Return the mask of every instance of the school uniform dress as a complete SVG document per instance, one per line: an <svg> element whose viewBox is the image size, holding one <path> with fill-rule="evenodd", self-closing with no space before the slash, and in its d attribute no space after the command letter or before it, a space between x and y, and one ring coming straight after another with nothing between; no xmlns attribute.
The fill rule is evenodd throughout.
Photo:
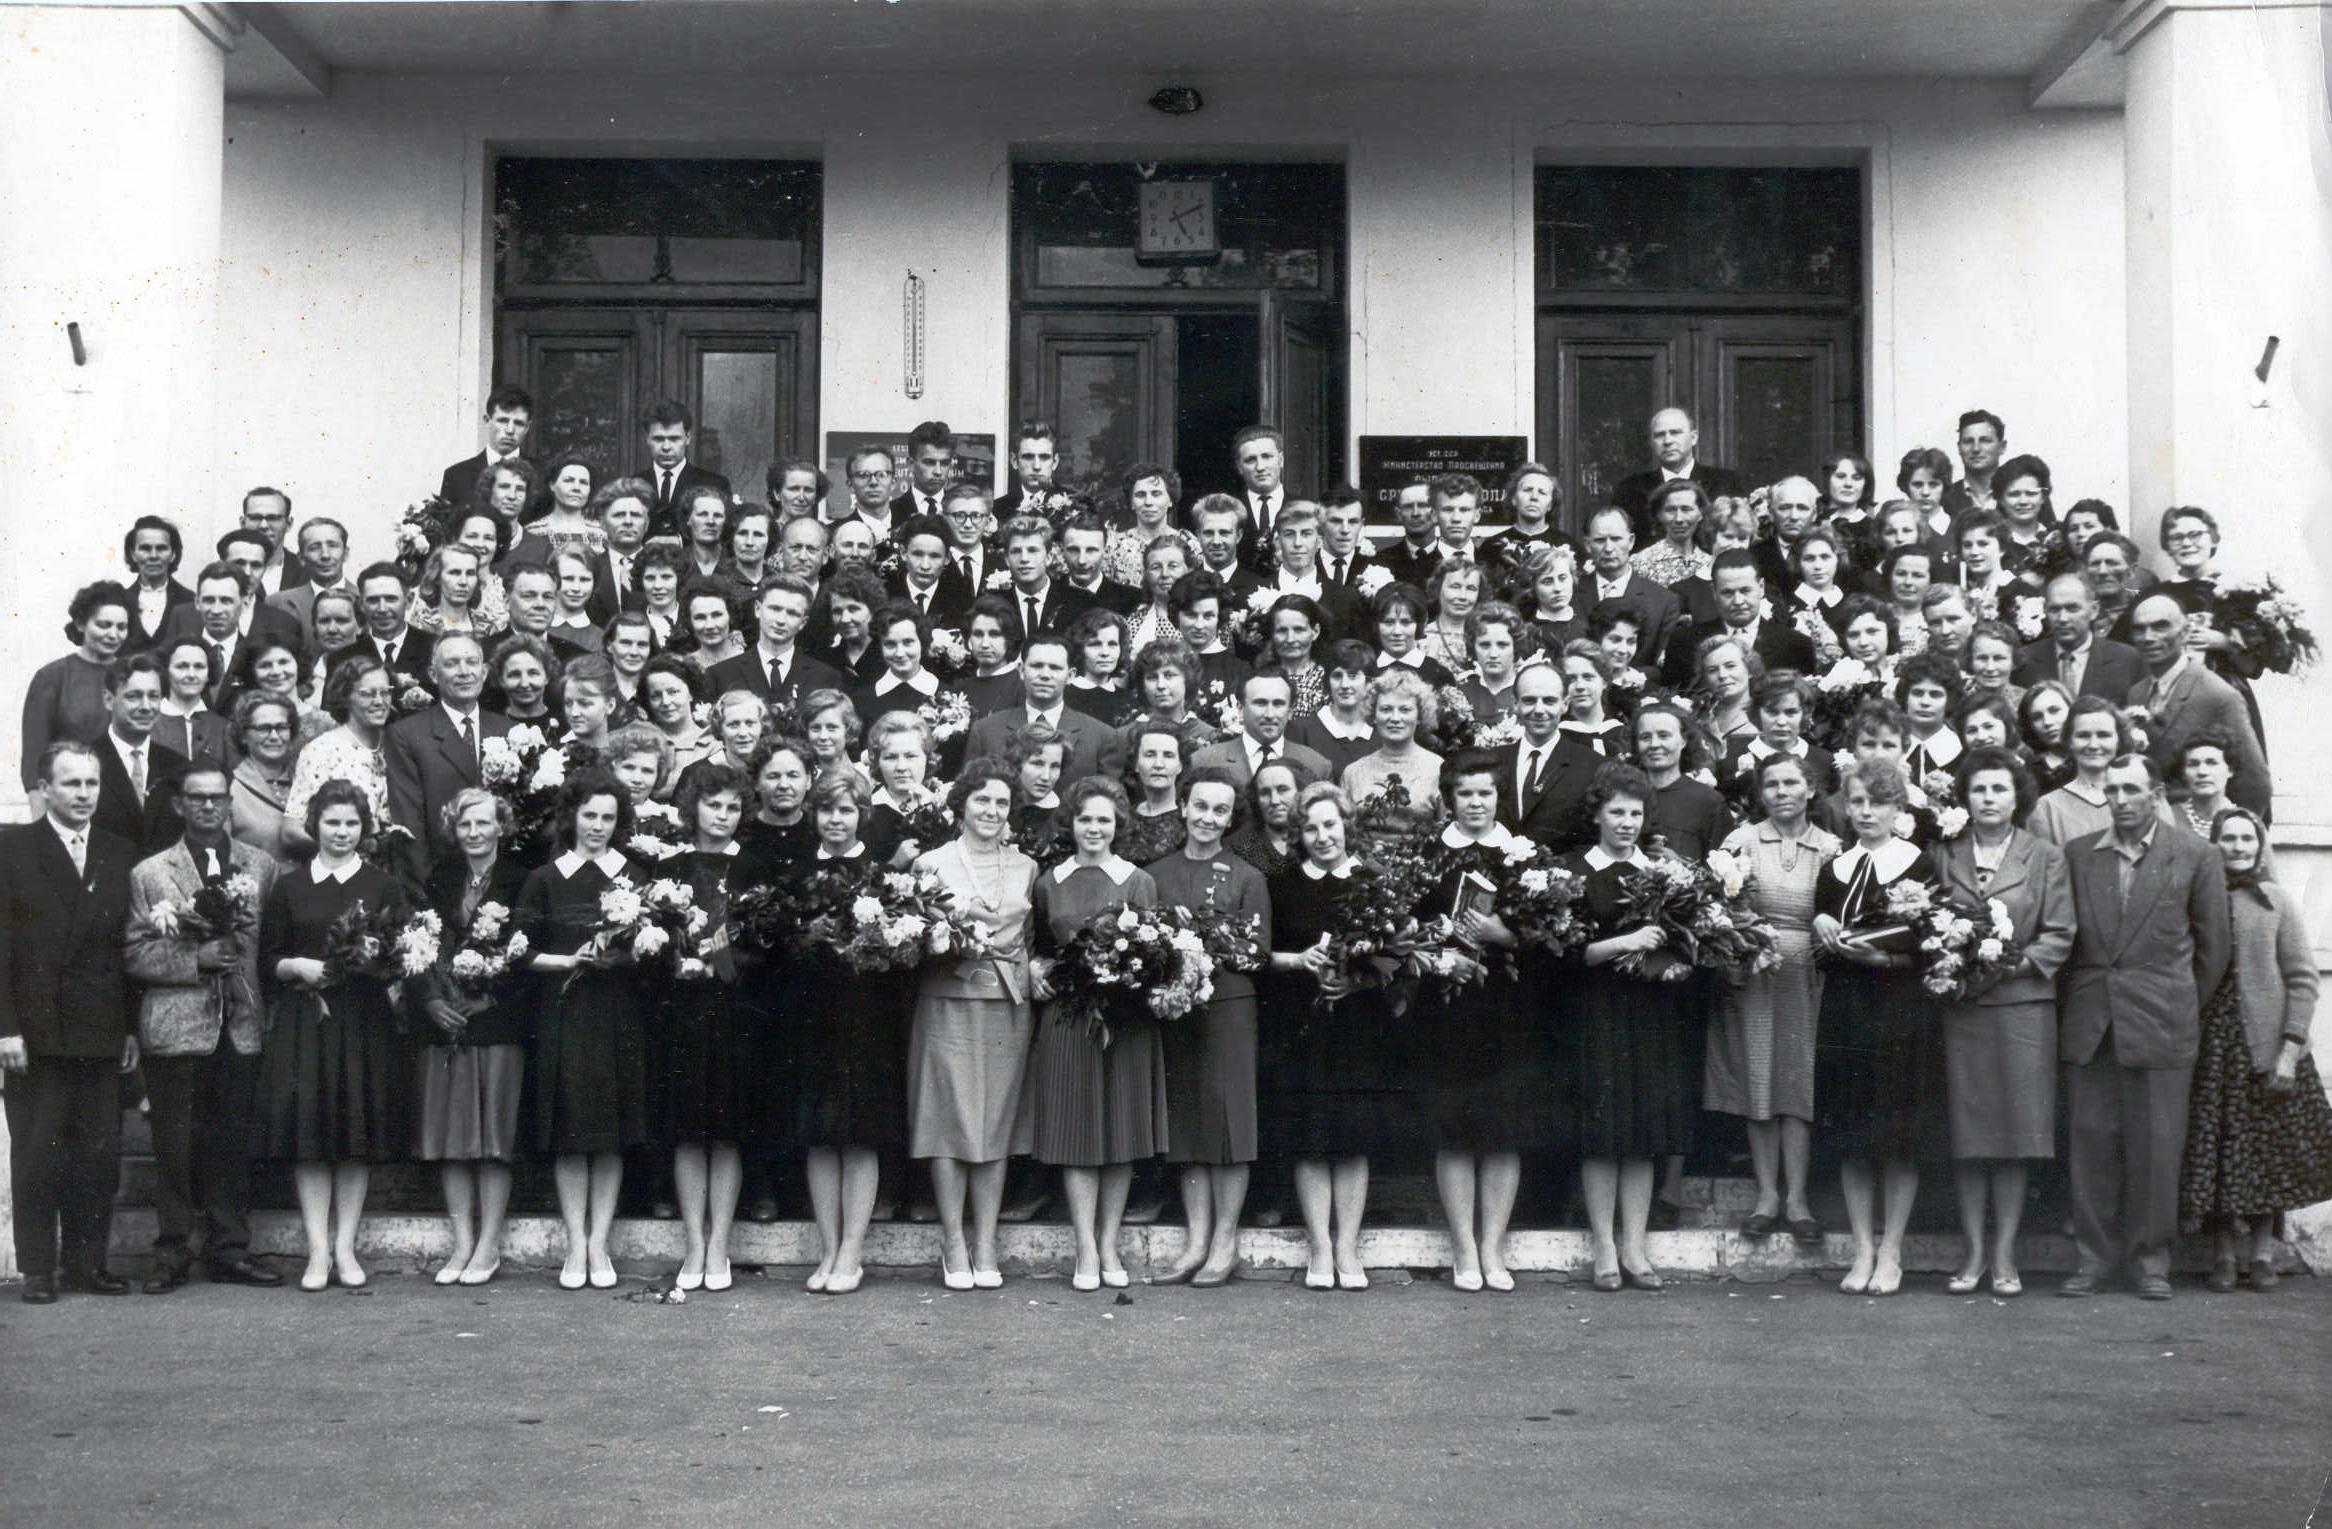
<svg viewBox="0 0 2332 1529"><path fill-rule="evenodd" d="M859 972L828 952L814 952L794 961L785 975L782 1005L795 1062L796 1140L803 1147L897 1148L907 1143L907 1056L912 972ZM832 878L851 895L882 867L868 852L851 858L829 858L822 852L798 864L799 875Z"/></svg>
<svg viewBox="0 0 2332 1529"><path fill-rule="evenodd" d="M1259 1148L1265 1155L1316 1158L1388 1154L1414 1145L1419 1124L1409 1051L1381 988L1365 988L1324 1004L1318 983L1306 972L1266 971L1261 981L1258 1074ZM1346 921L1339 903L1345 881L1304 860L1268 880L1274 950L1286 953L1310 949L1325 934L1343 931Z"/></svg>
<svg viewBox="0 0 2332 1529"><path fill-rule="evenodd" d="M1575 955L1565 973L1566 991L1548 1007L1554 1030L1556 1096L1573 1152L1589 1158L1649 1157L1688 1151L1692 1141L1694 1063L1700 1060L1700 985L1694 980L1671 982L1624 971L1617 961L1591 966ZM1645 862L1617 860L1595 846L1567 860L1584 884L1582 903L1592 943L1630 931L1622 915L1623 869ZM1652 972L1679 958L1664 950L1649 955Z"/></svg>
<svg viewBox="0 0 2332 1529"><path fill-rule="evenodd" d="M1418 1034L1432 1038L1423 1054L1428 1134L1440 1149L1477 1152L1516 1151L1553 1144L1558 1124L1548 1089L1552 1060L1548 1053L1549 1033L1519 971L1544 979L1552 965L1540 950L1522 949L1512 963L1496 950L1483 953L1488 972L1482 980L1464 986L1436 981L1425 983L1414 1012ZM1504 846L1516 837L1502 827L1481 844L1467 842L1452 825L1440 835L1447 867L1417 911L1422 918L1452 911L1461 879L1471 870L1497 879Z"/></svg>
<svg viewBox="0 0 2332 1529"><path fill-rule="evenodd" d="M1056 1166L1096 1167L1160 1156L1168 1147L1168 1114L1160 1021L1130 1002L1110 1014L1108 1044L1066 1016L1055 1001L1047 1004L1037 1027L1024 1106L1029 1111L1031 1152L1039 1162ZM1149 908L1158 903L1155 882L1130 862L1114 856L1099 867L1068 861L1037 879L1033 906L1040 954L1058 952L1097 914L1122 907Z"/></svg>
<svg viewBox="0 0 2332 1529"><path fill-rule="evenodd" d="M1217 967L1212 999L1198 1011L1163 1028L1168 1114L1168 1162L1225 1166L1253 1162L1258 1150L1256 1082L1257 1068L1258 1001L1255 976ZM1198 861L1179 849L1147 866L1161 904L1194 910L1214 910L1256 921L1258 959L1272 947L1271 906L1263 874L1225 849Z"/></svg>
<svg viewBox="0 0 2332 1529"><path fill-rule="evenodd" d="M650 1035L651 1083L655 1136L671 1146L711 1142L737 1144L748 1140L761 1103L762 1070L757 1048L761 1027L745 996L727 932L728 907L740 883L737 872L748 864L741 847L733 843L724 853L690 850L661 865L662 874L688 883L695 903L709 918L698 944L711 976L658 984L664 997Z"/></svg>
<svg viewBox="0 0 2332 1529"><path fill-rule="evenodd" d="M410 1155L414 1055L380 980L356 977L322 991L278 985L271 1006L271 1026L263 1042L260 1127L254 1155L305 1162L393 1161ZM360 901L368 911L404 907L403 895L385 872L353 859L334 872L319 872L316 862L277 878L261 915L260 972L271 982L276 965L285 958L324 958L332 925Z"/></svg>
<svg viewBox="0 0 2332 1529"><path fill-rule="evenodd" d="M557 1155L614 1153L645 1145L650 1140L646 1027L637 973L628 967L597 967L543 980L530 1062L531 1144L538 1152ZM532 872L522 887L515 919L536 954L572 955L584 947L598 926L600 897L619 877L641 882L628 860L612 849L591 861L570 850Z"/></svg>
<svg viewBox="0 0 2332 1529"><path fill-rule="evenodd" d="M1936 1007L1911 969L1875 968L1840 959L1825 968L1816 1061L1816 1135L1826 1151L1847 1159L1916 1159L1929 1146L1942 1084ZM1830 862L1817 883L1816 912L1830 914L1849 930L1887 923L1883 909L1889 888L1913 880L1933 887L1935 876L1925 857L1909 841L1896 839L1874 854L1855 844ZM1876 942L1890 954L1905 954L1912 948L1908 934Z"/></svg>
<svg viewBox="0 0 2332 1529"><path fill-rule="evenodd" d="M441 860L426 885L427 903L438 914L442 925L440 970L428 983L408 983L407 1004L416 1010L424 992L452 998L468 1017L460 1037L448 1037L421 1012L412 1012L411 1031L426 1042L419 1049L417 1076L419 1116L413 1155L424 1161L469 1160L514 1161L520 1152L519 1119L525 1079L525 1044L535 998L532 976L511 971L476 993L454 988L448 970L453 954L481 905L495 903L515 916L516 899L528 873L512 856L500 855L481 884L472 888L466 857L454 856Z"/></svg>

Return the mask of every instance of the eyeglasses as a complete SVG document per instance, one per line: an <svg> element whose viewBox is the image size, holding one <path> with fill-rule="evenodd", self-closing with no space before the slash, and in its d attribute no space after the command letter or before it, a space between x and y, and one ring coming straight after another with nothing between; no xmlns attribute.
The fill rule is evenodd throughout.
<svg viewBox="0 0 2332 1529"><path fill-rule="evenodd" d="M875 481L886 480L892 476L892 472L885 470L868 470L848 474L852 481Z"/></svg>
<svg viewBox="0 0 2332 1529"><path fill-rule="evenodd" d="M2208 533L2199 529L2172 531L2165 538L2166 544L2188 544L2202 542L2208 540Z"/></svg>
<svg viewBox="0 0 2332 1529"><path fill-rule="evenodd" d="M245 730L247 734L289 734L292 730L291 724L255 723L249 725Z"/></svg>
<svg viewBox="0 0 2332 1529"><path fill-rule="evenodd" d="M227 793L201 793L182 791L180 795L183 802L192 805L218 805L226 803L229 799Z"/></svg>

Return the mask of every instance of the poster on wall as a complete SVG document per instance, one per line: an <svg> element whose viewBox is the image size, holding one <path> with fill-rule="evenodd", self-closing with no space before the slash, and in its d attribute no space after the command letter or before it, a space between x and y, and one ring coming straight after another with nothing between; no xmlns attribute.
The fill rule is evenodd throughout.
<svg viewBox="0 0 2332 1529"><path fill-rule="evenodd" d="M1362 436L1358 440L1358 481L1367 525L1373 529L1399 531L1394 505L1400 489L1414 478L1461 472L1470 474L1483 484L1481 526L1485 529L1506 522L1505 485L1512 472L1528 460L1528 440L1522 436Z"/></svg>
<svg viewBox="0 0 2332 1529"><path fill-rule="evenodd" d="M861 450L880 448L892 456L893 470L888 496L894 499L909 489L909 455L907 443L911 427L885 431L825 431L824 467L830 483L824 514L829 521L850 515L853 499L847 468L850 457ZM997 483L997 438L993 433L983 434L957 433L954 480L978 483L994 494Z"/></svg>

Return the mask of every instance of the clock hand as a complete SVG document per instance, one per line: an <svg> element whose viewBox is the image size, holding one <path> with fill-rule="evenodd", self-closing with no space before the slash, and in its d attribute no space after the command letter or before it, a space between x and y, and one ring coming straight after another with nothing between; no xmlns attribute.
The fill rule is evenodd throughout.
<svg viewBox="0 0 2332 1529"><path fill-rule="evenodd" d="M1186 219L1195 214L1196 207L1186 207L1172 214L1170 220L1176 227L1186 233L1190 232L1182 227Z"/></svg>

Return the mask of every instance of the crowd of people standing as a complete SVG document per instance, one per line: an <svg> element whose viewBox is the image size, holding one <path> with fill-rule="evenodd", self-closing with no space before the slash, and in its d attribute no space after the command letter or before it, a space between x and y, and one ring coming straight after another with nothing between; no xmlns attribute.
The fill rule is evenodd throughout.
<svg viewBox="0 0 2332 1529"><path fill-rule="evenodd" d="M1949 1288L2021 1294L2017 1241L2032 1170L2064 1160L2083 1295L2118 1274L2162 1299L2179 1230L2214 1233L2213 1288L2271 1287L2279 1215L2332 1195L2332 1111L2306 1048L2318 980L2307 934L2270 864L2271 776L2249 680L2312 647L2302 623L2219 576L2217 522L2196 506L2159 516L2160 578L2102 501L2055 508L2050 471L1981 410L1959 421L1958 452L1908 451L1889 499L1858 455L1752 489L1703 461L1681 410L1649 422L1653 465L1566 528L1555 474L1529 463L1495 487L1455 473L1404 487L1381 542L1353 489L1290 494L1275 431L1239 431L1222 492L1189 497L1172 469L1130 464L1105 493L1062 486L1050 428L1017 431L1008 494L959 477L944 423L849 460L846 511L814 463L781 462L754 499L695 461L686 410L652 409L638 473L526 456L532 401L505 387L488 400L485 453L452 467L377 562L355 559L348 528L261 487L191 577L178 525L141 515L122 544L129 577L76 591L61 654L25 690L22 772L36 820L0 835L0 1039L25 1299L128 1288L104 1263L125 1074L142 1080L158 1166L153 1293L190 1277L281 1284L248 1250L251 1162L290 1161L308 1246L302 1289L365 1284L356 1238L375 1164L439 1163L453 1243L438 1283L480 1285L498 1273L515 1162L552 1161L570 1289L614 1285L609 1243L628 1155L667 1153L687 1290L731 1285L730 1229L755 1162L800 1161L822 1247L809 1289L856 1289L886 1161L927 1163L948 1288L994 1288L1008 1163L1059 1168L1080 1290L1128 1284L1118 1233L1141 1164L1177 1174L1190 1235L1164 1280L1228 1281L1255 1165L1285 1165L1308 1244L1307 1287L1361 1289L1370 1166L1430 1152L1460 1289L1513 1289L1505 1248L1525 1175L1576 1170L1599 1291L1662 1286L1648 1233L1672 1217L1679 1165L1741 1125L1758 1196L1740 1234L1824 1244L1808 1193L1815 1162L1837 1163L1853 1250L1842 1289L1894 1294L1923 1165L1948 1162L1969 1251ZM1230 934L1197 998L1171 1014L1127 992L1094 1009L1092 930L1165 918ZM1646 892L1667 875L1714 875L1765 953L1734 965L1696 961ZM1985 909L1996 970L1940 988L1914 912ZM921 960L868 957L913 911Z"/></svg>

